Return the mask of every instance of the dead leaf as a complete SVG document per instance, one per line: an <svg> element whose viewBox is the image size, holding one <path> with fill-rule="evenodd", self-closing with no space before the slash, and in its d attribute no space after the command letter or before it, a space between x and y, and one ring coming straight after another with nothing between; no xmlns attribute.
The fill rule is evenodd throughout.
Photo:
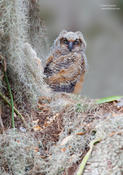
<svg viewBox="0 0 123 175"><path fill-rule="evenodd" d="M68 136L62 140L61 144L59 145L64 145L68 143L73 137L73 135L70 135Z"/></svg>
<svg viewBox="0 0 123 175"><path fill-rule="evenodd" d="M38 147L34 147L34 152L39 152L39 148Z"/></svg>
<svg viewBox="0 0 123 175"><path fill-rule="evenodd" d="M116 133L117 132L112 132L108 135L111 137L115 135Z"/></svg>
<svg viewBox="0 0 123 175"><path fill-rule="evenodd" d="M61 149L62 152L65 152L66 150L65 146L64 148Z"/></svg>
<svg viewBox="0 0 123 175"><path fill-rule="evenodd" d="M85 132L78 132L80 133L76 133L76 135L83 135L87 133Z"/></svg>
<svg viewBox="0 0 123 175"><path fill-rule="evenodd" d="M35 131L41 131L43 129L38 125L36 126L34 126L33 129Z"/></svg>

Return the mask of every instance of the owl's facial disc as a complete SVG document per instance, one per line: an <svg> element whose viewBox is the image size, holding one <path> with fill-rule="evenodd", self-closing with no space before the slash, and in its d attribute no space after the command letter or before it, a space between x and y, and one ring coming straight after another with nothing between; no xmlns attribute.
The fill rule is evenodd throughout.
<svg viewBox="0 0 123 175"><path fill-rule="evenodd" d="M80 39L77 39L73 41L74 40L67 40L67 38L62 38L60 42L61 44L66 45L70 52L77 46L80 46L81 44L81 43Z"/></svg>

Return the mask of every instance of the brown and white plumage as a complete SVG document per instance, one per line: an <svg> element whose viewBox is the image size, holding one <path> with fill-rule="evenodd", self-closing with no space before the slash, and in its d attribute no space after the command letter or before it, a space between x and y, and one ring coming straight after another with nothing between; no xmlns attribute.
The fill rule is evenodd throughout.
<svg viewBox="0 0 123 175"><path fill-rule="evenodd" d="M59 92L78 93L80 92L84 78L84 75L87 69L87 60L84 52L86 47L86 45L85 41L81 32L71 32L63 31L59 34L58 38L55 41L49 57L46 63L46 65L44 69L45 79L46 83L55 91Z"/></svg>

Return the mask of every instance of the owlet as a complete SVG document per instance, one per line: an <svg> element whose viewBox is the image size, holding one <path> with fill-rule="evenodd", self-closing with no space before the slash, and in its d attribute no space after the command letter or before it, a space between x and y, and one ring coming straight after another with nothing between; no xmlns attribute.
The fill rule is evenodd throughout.
<svg viewBox="0 0 123 175"><path fill-rule="evenodd" d="M62 31L56 39L50 53L50 55L46 63L46 65L44 69L45 79L46 83L50 86L53 91L59 92L74 93L78 93L81 91L85 73L87 70L87 59L85 53L86 43L81 32L77 31L78 32L72 32Z"/></svg>

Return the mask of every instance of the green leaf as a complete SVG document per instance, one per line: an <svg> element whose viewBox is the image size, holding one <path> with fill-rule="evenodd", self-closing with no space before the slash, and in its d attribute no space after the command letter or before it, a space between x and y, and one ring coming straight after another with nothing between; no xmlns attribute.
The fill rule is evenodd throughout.
<svg viewBox="0 0 123 175"><path fill-rule="evenodd" d="M96 101L96 104L100 104L109 102L121 100L119 99L123 98L123 96L109 96L111 97L107 97L99 99Z"/></svg>

